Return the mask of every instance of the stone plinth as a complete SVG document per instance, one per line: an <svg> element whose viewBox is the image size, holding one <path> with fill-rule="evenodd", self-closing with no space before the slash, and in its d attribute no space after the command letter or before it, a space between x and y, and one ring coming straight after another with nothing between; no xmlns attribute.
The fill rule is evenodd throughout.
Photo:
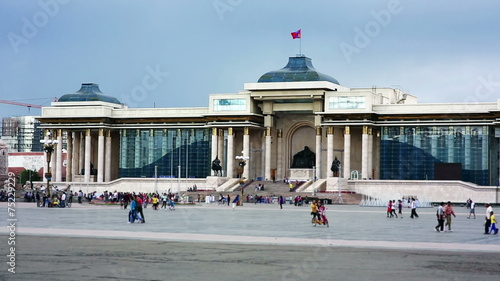
<svg viewBox="0 0 500 281"><path fill-rule="evenodd" d="M304 168L293 168L288 172L290 172L290 176L289 179L292 180L308 180L313 179L314 175L314 169Z"/></svg>
<svg viewBox="0 0 500 281"><path fill-rule="evenodd" d="M206 178L206 188L211 188L215 189L223 184L228 181L229 178L225 177L224 177L211 176Z"/></svg>

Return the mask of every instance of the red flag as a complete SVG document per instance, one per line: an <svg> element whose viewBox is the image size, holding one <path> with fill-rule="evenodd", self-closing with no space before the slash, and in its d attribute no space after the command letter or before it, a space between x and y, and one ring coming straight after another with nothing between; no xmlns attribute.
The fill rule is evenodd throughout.
<svg viewBox="0 0 500 281"><path fill-rule="evenodd" d="M300 30L291 33L293 39L301 38L301 30L299 29Z"/></svg>

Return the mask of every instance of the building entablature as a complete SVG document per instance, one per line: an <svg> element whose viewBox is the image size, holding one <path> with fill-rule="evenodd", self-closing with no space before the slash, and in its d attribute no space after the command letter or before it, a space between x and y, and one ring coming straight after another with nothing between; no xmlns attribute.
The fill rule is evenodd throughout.
<svg viewBox="0 0 500 281"><path fill-rule="evenodd" d="M256 92L265 91L263 92L275 91L298 90L303 90L301 91L310 90L314 90L337 91L348 91L349 88L330 82L326 81L304 81L300 82L270 82L248 83L244 83L244 89L249 91Z"/></svg>
<svg viewBox="0 0 500 281"><path fill-rule="evenodd" d="M462 104L446 104L444 103L440 104L436 103L432 104L402 104L380 105L373 105L373 111L374 111L381 115L397 114L405 114L403 115L412 114L422 115L429 114L465 114L488 113L498 110L498 106L497 102L491 103L484 102L486 103Z"/></svg>

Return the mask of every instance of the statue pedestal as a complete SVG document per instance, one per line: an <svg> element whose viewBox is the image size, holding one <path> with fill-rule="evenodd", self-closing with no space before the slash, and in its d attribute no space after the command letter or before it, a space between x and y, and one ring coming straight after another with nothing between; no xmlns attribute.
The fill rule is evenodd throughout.
<svg viewBox="0 0 500 281"><path fill-rule="evenodd" d="M328 179L327 177L326 191L333 192L341 190L345 190L348 189L347 185L347 181L345 178L335 177L329 177Z"/></svg>
<svg viewBox="0 0 500 281"><path fill-rule="evenodd" d="M210 176L206 178L206 182L205 187L215 189L223 184L228 181L229 178L226 177Z"/></svg>
<svg viewBox="0 0 500 281"><path fill-rule="evenodd" d="M290 171L290 175L289 179L292 180L301 180L303 181L312 180L314 176L314 169L306 168L291 168Z"/></svg>

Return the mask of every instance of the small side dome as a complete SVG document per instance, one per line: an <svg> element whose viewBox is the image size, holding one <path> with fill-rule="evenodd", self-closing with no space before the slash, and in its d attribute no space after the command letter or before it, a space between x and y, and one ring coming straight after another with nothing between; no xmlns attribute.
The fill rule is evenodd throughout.
<svg viewBox="0 0 500 281"><path fill-rule="evenodd" d="M58 102L70 102L99 101L113 103L117 104L121 104L119 100L114 97L105 94L100 91L98 84L92 83L83 83L80 89L76 92L71 94L67 94L62 96L58 99Z"/></svg>
<svg viewBox="0 0 500 281"><path fill-rule="evenodd" d="M340 85L338 81L334 78L328 75L316 71L312 64L311 59L307 57L303 56L298 56L296 57L290 57L287 65L283 68L279 70L267 72L259 78L258 82L289 82L312 81L326 81L334 83Z"/></svg>

